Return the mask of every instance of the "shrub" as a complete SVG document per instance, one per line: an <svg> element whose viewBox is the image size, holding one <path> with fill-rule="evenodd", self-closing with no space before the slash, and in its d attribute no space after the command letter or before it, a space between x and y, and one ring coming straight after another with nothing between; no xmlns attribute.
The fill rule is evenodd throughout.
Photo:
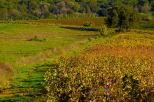
<svg viewBox="0 0 154 102"><path fill-rule="evenodd" d="M34 36L34 37L26 41L37 41L41 42L47 40L45 39L41 39L36 36Z"/></svg>
<svg viewBox="0 0 154 102"><path fill-rule="evenodd" d="M142 20L145 21L150 21L154 18L152 18L152 14L147 14L141 13L140 15Z"/></svg>
<svg viewBox="0 0 154 102"><path fill-rule="evenodd" d="M99 30L101 36L104 36L108 35L108 29L106 25L103 25Z"/></svg>
<svg viewBox="0 0 154 102"><path fill-rule="evenodd" d="M85 27L91 27L92 25L92 23L91 22L87 22L82 25Z"/></svg>

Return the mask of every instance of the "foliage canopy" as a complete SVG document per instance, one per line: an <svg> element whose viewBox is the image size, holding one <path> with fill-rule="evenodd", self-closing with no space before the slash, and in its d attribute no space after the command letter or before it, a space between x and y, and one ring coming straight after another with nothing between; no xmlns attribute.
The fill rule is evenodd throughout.
<svg viewBox="0 0 154 102"><path fill-rule="evenodd" d="M154 0L1 0L0 5L0 18L3 19L32 19L49 18L54 16L55 15L69 15L84 13L96 14L100 16L107 16L107 9L116 5L124 4L130 6L140 12L145 13L150 11L154 11Z"/></svg>
<svg viewBox="0 0 154 102"><path fill-rule="evenodd" d="M122 5L120 6L116 6L109 8L108 13L109 16L107 21L108 25L112 27L116 27L119 28L119 31L126 31L130 29L131 28L133 28L137 26L139 21L139 17L137 12L136 11L131 9L131 8L126 5Z"/></svg>

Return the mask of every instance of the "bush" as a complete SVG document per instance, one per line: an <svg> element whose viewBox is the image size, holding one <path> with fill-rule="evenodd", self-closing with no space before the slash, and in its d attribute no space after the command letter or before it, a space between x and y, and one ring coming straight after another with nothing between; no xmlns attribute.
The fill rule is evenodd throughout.
<svg viewBox="0 0 154 102"><path fill-rule="evenodd" d="M103 25L99 30L101 36L104 36L108 35L108 29L106 25Z"/></svg>
<svg viewBox="0 0 154 102"><path fill-rule="evenodd" d="M87 22L82 25L85 27L91 27L92 25L92 23L91 22Z"/></svg>
<svg viewBox="0 0 154 102"><path fill-rule="evenodd" d="M37 41L41 42L47 40L45 39L41 39L36 36L34 36L34 37L26 41Z"/></svg>
<svg viewBox="0 0 154 102"><path fill-rule="evenodd" d="M152 18L152 14L147 14L141 13L140 15L142 20L145 21L150 21L154 18Z"/></svg>

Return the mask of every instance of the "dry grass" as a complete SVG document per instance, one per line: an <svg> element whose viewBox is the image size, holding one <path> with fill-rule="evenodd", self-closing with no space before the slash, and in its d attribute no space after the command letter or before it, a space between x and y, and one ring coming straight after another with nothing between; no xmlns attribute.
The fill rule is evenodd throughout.
<svg viewBox="0 0 154 102"><path fill-rule="evenodd" d="M129 47L113 46L101 45L97 45L95 46L94 46L87 50L88 51L84 53L88 54L92 54L97 55L101 54L102 55L108 55L123 56L134 56L134 57L136 56L145 57L143 56L148 57L154 57L154 47L139 46L133 47Z"/></svg>
<svg viewBox="0 0 154 102"><path fill-rule="evenodd" d="M13 72L9 66L5 64L0 62L0 79L2 79L8 76L9 76L13 75Z"/></svg>

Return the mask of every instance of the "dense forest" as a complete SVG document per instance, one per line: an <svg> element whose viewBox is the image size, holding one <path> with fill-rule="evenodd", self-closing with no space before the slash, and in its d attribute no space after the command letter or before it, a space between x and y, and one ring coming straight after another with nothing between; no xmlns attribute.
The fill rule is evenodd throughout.
<svg viewBox="0 0 154 102"><path fill-rule="evenodd" d="M56 15L65 15L69 16L74 15L89 14L93 14L99 16L107 16L107 9L114 5L118 5L122 4L129 5L135 10L139 11L141 13L145 13L154 11L154 0L1 0L0 3L0 18L3 19L34 19L47 18L51 18Z"/></svg>

